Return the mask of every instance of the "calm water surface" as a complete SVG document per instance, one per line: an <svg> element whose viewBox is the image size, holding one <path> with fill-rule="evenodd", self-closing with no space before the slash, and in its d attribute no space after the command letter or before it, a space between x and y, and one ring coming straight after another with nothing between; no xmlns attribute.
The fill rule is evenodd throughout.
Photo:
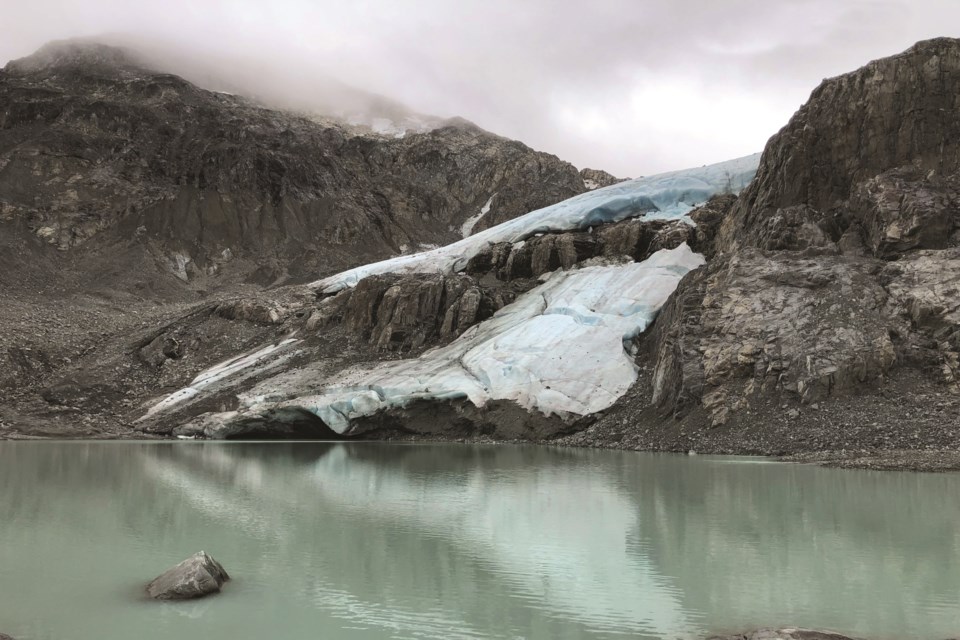
<svg viewBox="0 0 960 640"><path fill-rule="evenodd" d="M145 640L195 637L208 639L529 638L631 637L680 638L767 624L822 627L873 638L943 638L960 634L960 475L855 472L727 458L691 457L536 447L311 443L0 443L0 630L22 640ZM141 597L144 582L201 548L213 554L235 578L219 596L183 603L154 603Z"/></svg>

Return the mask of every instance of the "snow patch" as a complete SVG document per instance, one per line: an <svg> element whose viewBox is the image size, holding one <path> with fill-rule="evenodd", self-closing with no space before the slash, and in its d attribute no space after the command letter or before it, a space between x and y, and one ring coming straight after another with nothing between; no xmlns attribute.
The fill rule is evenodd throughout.
<svg viewBox="0 0 960 640"><path fill-rule="evenodd" d="M496 195L494 192L483 206L478 213L466 220L461 227L461 233L463 238L466 238L470 236L474 227L479 220L490 211L493 200Z"/></svg>

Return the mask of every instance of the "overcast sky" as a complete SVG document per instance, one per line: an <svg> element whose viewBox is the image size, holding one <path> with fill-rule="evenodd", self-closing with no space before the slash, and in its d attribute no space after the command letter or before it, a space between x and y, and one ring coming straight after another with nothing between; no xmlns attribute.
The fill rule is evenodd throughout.
<svg viewBox="0 0 960 640"><path fill-rule="evenodd" d="M783 125L821 79L854 69L869 60L901 51L917 40L937 36L960 36L960 0L162 0L0 0L0 62L27 55L49 40L117 33L174 43L180 51L212 60L260 60L259 74L275 69L306 83L312 75L330 74L352 85L395 98L418 111L444 116L461 115L485 128L558 155L580 167L604 168L620 176L636 176L723 160L761 150L767 138Z"/></svg>

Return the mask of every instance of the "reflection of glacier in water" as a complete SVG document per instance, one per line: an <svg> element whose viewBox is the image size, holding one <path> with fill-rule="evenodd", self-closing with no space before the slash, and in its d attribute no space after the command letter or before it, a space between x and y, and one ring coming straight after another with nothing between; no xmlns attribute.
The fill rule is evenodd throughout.
<svg viewBox="0 0 960 640"><path fill-rule="evenodd" d="M737 460L536 447L317 443L266 444L0 443L0 569L0 627L17 637L86 639L134 637L150 640L196 634L215 640L240 637L449 638L701 637L708 633L771 625L819 627L876 639L951 637L960 626L955 596L960 589L960 506L955 499L960 476L837 471L797 465L744 463ZM221 596L200 603L160 606L130 598L154 574L202 547L220 559L235 578Z"/></svg>
<svg viewBox="0 0 960 640"><path fill-rule="evenodd" d="M414 527L422 535L444 537L491 564L513 596L562 619L576 620L594 629L626 631L640 629L670 638L691 630L692 625L679 600L677 591L644 558L627 555L628 534L636 525L636 512L603 471L589 467L535 467L513 471L508 480L479 468L465 468L452 483L449 474L421 475L356 459L342 446L316 462L313 477L326 502L339 505L343 510L374 514L395 525ZM615 591L608 588L612 583L620 586Z"/></svg>

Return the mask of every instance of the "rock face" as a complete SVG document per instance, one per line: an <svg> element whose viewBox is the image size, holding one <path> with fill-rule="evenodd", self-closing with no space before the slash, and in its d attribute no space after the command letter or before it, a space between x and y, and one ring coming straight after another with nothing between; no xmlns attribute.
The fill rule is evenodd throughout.
<svg viewBox="0 0 960 640"><path fill-rule="evenodd" d="M386 274L367 277L354 287L322 301L306 321L307 331L322 331L338 325L380 350L406 352L423 346L449 342L470 327L488 318L537 284L537 277L561 269L568 269L593 258L644 260L661 249L673 249L685 242L693 242L697 229L682 221L628 219L617 223L600 225L592 232L547 233L522 243L498 243L471 259L462 274Z"/></svg>
<svg viewBox="0 0 960 640"><path fill-rule="evenodd" d="M179 600L196 598L219 592L223 583L230 579L228 575L221 565L204 551L200 551L159 576L149 583L146 588L147 594L152 598L160 600Z"/></svg>
<svg viewBox="0 0 960 640"><path fill-rule="evenodd" d="M662 248L671 249L686 241L692 242L697 230L684 222L675 220L654 220L628 219L616 223L600 225L589 232L576 232L540 235L522 243L500 243L493 245L470 260L464 270L469 274L493 273L500 280L508 281L525 278L535 278L560 268L567 269L585 260L596 257L614 257L625 256L640 262Z"/></svg>
<svg viewBox="0 0 960 640"><path fill-rule="evenodd" d="M921 42L901 54L872 62L855 72L823 81L788 124L769 141L754 181L743 194L726 229L725 244L757 244L757 235L782 211L799 206L806 212L801 218L820 227L835 241L853 224L880 249L884 247L883 239L905 248L939 248L945 245L950 234L933 233L937 228L952 231L957 172L960 167L960 122L956 117L960 102L956 89L960 83L960 48L956 39L943 38ZM919 223L922 219L933 221L933 229Z"/></svg>
<svg viewBox="0 0 960 640"><path fill-rule="evenodd" d="M308 328L315 330L340 325L373 345L379 350L408 351L439 340L447 341L462 333L468 327L487 318L514 299L518 290L504 287L483 287L476 279L462 275L436 275L407 276L387 275L372 276L361 281L357 287L328 300L308 319Z"/></svg>
<svg viewBox="0 0 960 640"><path fill-rule="evenodd" d="M744 419L760 405L813 405L826 399L848 397L884 388L885 381L900 371L913 371L944 395L960 392L958 361L960 350L960 144L960 40L942 39L919 43L901 55L873 62L858 71L825 81L765 149L756 179L728 209L698 213L698 231L719 230L705 248L711 264L684 281L655 329L660 342L652 382L652 403L670 415L683 416L701 406L713 427Z"/></svg>
<svg viewBox="0 0 960 640"><path fill-rule="evenodd" d="M624 181L625 179L618 178L605 171L596 169L584 168L579 172L584 182L585 187L590 190L604 187Z"/></svg>
<svg viewBox="0 0 960 640"><path fill-rule="evenodd" d="M554 157L484 131L466 121L455 121L434 130L397 138L355 134L344 127L261 107L242 98L200 89L179 77L149 69L133 52L106 46L68 42L48 45L30 57L11 62L0 72L0 224L19 221L48 244L66 251L95 241L96 250L116 244L140 246L182 280L238 268L238 259L311 275L417 248L421 244L444 244L457 238L459 226L496 193L496 218L508 219L585 191L578 170Z"/></svg>

